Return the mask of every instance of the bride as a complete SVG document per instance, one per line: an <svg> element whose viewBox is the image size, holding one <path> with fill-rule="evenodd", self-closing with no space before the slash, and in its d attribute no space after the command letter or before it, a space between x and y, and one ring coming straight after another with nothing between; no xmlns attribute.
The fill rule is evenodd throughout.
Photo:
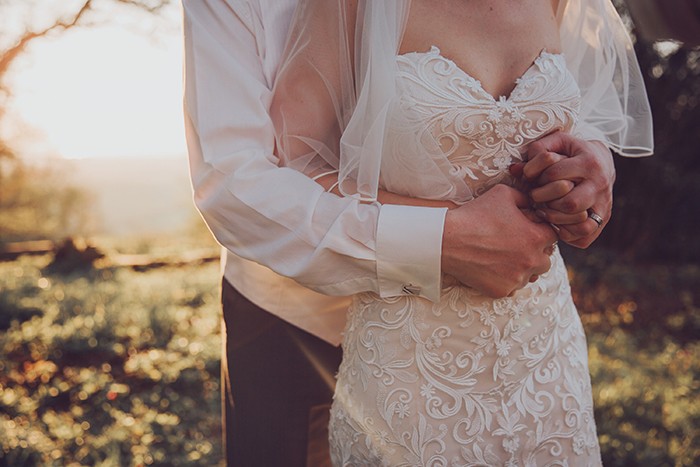
<svg viewBox="0 0 700 467"><path fill-rule="evenodd" d="M640 73L621 21L608 0L358 0L302 0L296 12L271 108L277 131L277 149L283 163L314 178L328 189L366 201L453 207L470 202L490 190L507 185L525 188L508 171L512 164L527 160L528 144L557 131L600 142L623 155L644 155L651 149L650 118ZM571 297L565 266L557 249L553 247L550 270L507 297L494 298L444 275L440 300L433 302L411 294L382 299L374 293L357 294L349 311L329 430L333 461L335 465L488 466L600 465L584 333Z"/></svg>

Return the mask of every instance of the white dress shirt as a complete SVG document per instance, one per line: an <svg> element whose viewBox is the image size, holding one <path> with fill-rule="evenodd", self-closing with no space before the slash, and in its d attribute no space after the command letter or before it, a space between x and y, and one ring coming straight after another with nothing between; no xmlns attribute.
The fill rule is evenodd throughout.
<svg viewBox="0 0 700 467"><path fill-rule="evenodd" d="M183 0L185 49L185 121L195 202L211 231L225 249L224 277L256 305L333 344L339 345L350 294L368 291L387 297L413 293L437 302L440 292L440 258L445 209L360 203L355 200L326 193L320 185L294 170L279 167L274 151L274 131L269 115L273 84L297 0Z"/></svg>

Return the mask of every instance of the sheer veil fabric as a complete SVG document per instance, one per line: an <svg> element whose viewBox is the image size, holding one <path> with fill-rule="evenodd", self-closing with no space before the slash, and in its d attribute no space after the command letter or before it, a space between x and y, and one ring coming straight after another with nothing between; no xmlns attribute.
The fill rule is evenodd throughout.
<svg viewBox="0 0 700 467"><path fill-rule="evenodd" d="M368 202L376 201L378 188L382 186L380 172L390 107L396 104L397 88L397 55L410 7L410 0L301 0L294 17L285 53L277 79L271 110L277 133L277 150L282 164L313 176L337 169L340 193ZM560 0L557 13L562 49L568 67L581 89L581 111L573 133L588 140L600 140L620 155L632 157L650 155L652 151L652 119L643 81L630 39L620 18L609 0ZM445 169L436 155L432 155L431 162L420 168L427 185L439 186L435 181L445 177ZM470 198L466 185L460 193L435 193L434 198Z"/></svg>

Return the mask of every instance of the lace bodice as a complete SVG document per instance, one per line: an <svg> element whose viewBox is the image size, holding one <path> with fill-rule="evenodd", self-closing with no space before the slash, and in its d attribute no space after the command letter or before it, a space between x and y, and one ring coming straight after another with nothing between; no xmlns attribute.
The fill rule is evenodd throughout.
<svg viewBox="0 0 700 467"><path fill-rule="evenodd" d="M487 92L478 81L442 55L436 46L426 52L415 52L397 56L400 100L394 109L388 137L389 141L382 165L382 181L388 190L425 198L449 199L462 203L479 195L497 183L510 182L507 170L510 164L521 159L528 143L556 130L570 131L575 125L580 104L580 91L573 77L567 69L564 56L542 51L531 66L517 79L510 95L496 98Z"/></svg>

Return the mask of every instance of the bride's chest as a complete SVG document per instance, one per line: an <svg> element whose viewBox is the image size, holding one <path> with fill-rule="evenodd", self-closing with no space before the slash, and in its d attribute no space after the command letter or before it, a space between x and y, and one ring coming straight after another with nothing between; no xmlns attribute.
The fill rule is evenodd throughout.
<svg viewBox="0 0 700 467"><path fill-rule="evenodd" d="M515 83L510 95L496 98L484 90L479 82L440 54L434 46L429 52L404 54L397 57L399 99L394 112L392 130L397 134L415 135L417 142L414 154L406 154L406 145L402 145L403 158L432 156L446 158L456 175L470 179L477 185L504 174L511 163L520 159L528 143L556 130L570 131L575 124L580 104L580 91L573 77L568 71L562 55L543 52Z"/></svg>

